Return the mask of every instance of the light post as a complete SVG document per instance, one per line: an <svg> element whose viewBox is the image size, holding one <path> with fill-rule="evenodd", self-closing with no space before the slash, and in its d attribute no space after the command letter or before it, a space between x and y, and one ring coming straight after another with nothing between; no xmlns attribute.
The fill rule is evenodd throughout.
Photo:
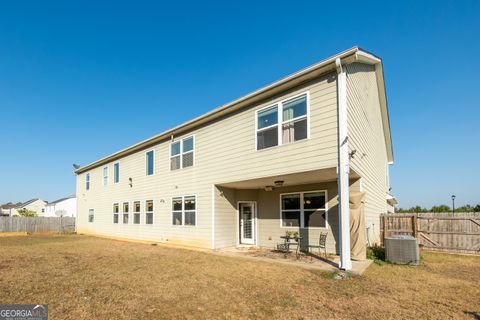
<svg viewBox="0 0 480 320"><path fill-rule="evenodd" d="M451 196L452 202L452 213L454 217L455 214L455 200L456 196L454 195Z"/></svg>

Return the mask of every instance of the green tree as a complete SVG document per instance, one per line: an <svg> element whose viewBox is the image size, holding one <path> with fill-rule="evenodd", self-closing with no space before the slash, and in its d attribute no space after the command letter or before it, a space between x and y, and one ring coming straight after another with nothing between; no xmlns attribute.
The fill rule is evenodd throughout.
<svg viewBox="0 0 480 320"><path fill-rule="evenodd" d="M450 212L452 211L450 207L446 205L439 205L437 206L433 206L430 211L436 213L445 213Z"/></svg>
<svg viewBox="0 0 480 320"><path fill-rule="evenodd" d="M18 209L18 214L23 217L34 217L38 216L37 212L28 210L26 209L20 209L19 211Z"/></svg>

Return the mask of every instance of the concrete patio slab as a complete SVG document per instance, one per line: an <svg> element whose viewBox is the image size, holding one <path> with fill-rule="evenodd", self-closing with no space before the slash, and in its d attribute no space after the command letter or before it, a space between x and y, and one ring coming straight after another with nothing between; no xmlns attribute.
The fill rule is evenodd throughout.
<svg viewBox="0 0 480 320"><path fill-rule="evenodd" d="M277 252L268 256L264 256L259 253L272 252L272 250L262 249L256 249L245 247L241 247L239 248L227 248L214 251L214 254L251 260L252 261L259 261L271 263L276 263L313 270L318 270L328 272L332 272L338 270L339 262L340 261L339 256L328 256L328 258L314 256L313 258L302 255L300 259L291 258L289 257L285 258L283 254ZM372 264L373 260L366 260L362 261L352 261L352 269L348 271L351 274L358 275L362 275L368 268ZM294 256L294 253L289 254Z"/></svg>

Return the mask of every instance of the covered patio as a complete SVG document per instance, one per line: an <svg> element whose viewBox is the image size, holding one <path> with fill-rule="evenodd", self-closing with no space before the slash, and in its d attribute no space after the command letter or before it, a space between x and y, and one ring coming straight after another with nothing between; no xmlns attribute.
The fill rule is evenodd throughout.
<svg viewBox="0 0 480 320"><path fill-rule="evenodd" d="M250 248L277 249L278 245L285 241L282 237L291 232L297 235L300 251L308 252L310 246L319 244L320 233L327 234L326 245L326 250L329 254L340 255L338 189L336 168L328 168L319 170L273 176L250 180L221 183L215 185L215 228L214 233L215 249ZM354 172L350 172L350 190L359 190L359 176ZM242 252L236 249L232 252Z"/></svg>

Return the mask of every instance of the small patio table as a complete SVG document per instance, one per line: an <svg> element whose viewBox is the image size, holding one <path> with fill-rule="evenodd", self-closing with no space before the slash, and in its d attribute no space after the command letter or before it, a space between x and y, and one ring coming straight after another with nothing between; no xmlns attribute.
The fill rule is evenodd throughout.
<svg viewBox="0 0 480 320"><path fill-rule="evenodd" d="M300 244L300 240L303 238L300 236L294 237L286 236L282 236L279 238L284 239L284 243L280 244L277 245L277 249L286 253L290 252L290 246L296 246L296 256L298 259L298 253ZM294 242L290 241L292 240L296 241Z"/></svg>

